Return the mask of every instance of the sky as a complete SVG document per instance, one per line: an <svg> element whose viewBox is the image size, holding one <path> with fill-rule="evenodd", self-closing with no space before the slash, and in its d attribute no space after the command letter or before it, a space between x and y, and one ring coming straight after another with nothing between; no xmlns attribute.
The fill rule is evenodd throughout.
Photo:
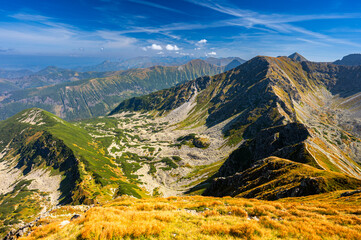
<svg viewBox="0 0 361 240"><path fill-rule="evenodd" d="M106 0L0 0L0 63L17 56L25 56L24 59L36 56L46 61L47 57L72 58L90 62L101 59L117 60L139 56L167 56L218 57L237 56L248 60L256 55L279 56L299 52L311 61L333 61L347 54L361 52L361 1L319 0L283 0L279 1L235 0L124 0L114 1Z"/></svg>

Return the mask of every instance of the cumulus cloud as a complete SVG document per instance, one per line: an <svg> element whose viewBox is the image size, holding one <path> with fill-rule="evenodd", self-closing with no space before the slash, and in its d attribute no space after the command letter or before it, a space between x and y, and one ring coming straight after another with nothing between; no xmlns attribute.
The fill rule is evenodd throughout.
<svg viewBox="0 0 361 240"><path fill-rule="evenodd" d="M163 49L161 45L156 44L152 44L149 48L150 48L154 50L162 50Z"/></svg>
<svg viewBox="0 0 361 240"><path fill-rule="evenodd" d="M198 45L203 45L207 43L207 40L206 39L202 39L196 43L200 44Z"/></svg>
<svg viewBox="0 0 361 240"><path fill-rule="evenodd" d="M175 45L167 44L166 47L167 50L170 51L178 51L179 49L177 45Z"/></svg>
<svg viewBox="0 0 361 240"><path fill-rule="evenodd" d="M217 53L213 51L208 53L207 52L207 56L216 56L217 54Z"/></svg>

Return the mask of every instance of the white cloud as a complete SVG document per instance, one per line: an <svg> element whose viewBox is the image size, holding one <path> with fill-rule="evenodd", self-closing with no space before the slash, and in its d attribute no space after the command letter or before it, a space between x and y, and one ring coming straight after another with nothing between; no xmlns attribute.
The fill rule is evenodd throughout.
<svg viewBox="0 0 361 240"><path fill-rule="evenodd" d="M205 39L201 39L201 40L197 42L199 43L197 44L202 45L207 43L207 40Z"/></svg>
<svg viewBox="0 0 361 240"><path fill-rule="evenodd" d="M150 48L154 50L162 50L163 49L161 45L156 44L153 44L147 48Z"/></svg>
<svg viewBox="0 0 361 240"><path fill-rule="evenodd" d="M196 47L197 45L197 50L199 50L201 48L205 47L205 45L206 45L208 41L206 39L202 39L195 43Z"/></svg>
<svg viewBox="0 0 361 240"><path fill-rule="evenodd" d="M147 48L145 47L140 48L144 51L147 51Z"/></svg>
<svg viewBox="0 0 361 240"><path fill-rule="evenodd" d="M165 53L161 51L161 52L156 53L159 55L163 55Z"/></svg>
<svg viewBox="0 0 361 240"><path fill-rule="evenodd" d="M178 51L179 49L177 45L175 45L167 44L166 47L167 50L170 51Z"/></svg>
<svg viewBox="0 0 361 240"><path fill-rule="evenodd" d="M217 54L217 53L213 51L206 54L208 56L216 56Z"/></svg>

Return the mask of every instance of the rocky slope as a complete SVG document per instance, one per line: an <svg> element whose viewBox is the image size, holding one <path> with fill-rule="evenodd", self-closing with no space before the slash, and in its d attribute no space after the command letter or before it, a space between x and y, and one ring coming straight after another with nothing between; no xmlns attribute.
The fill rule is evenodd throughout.
<svg viewBox="0 0 361 240"><path fill-rule="evenodd" d="M345 123L353 113L335 104L359 91L357 84L360 78L361 69L357 67L346 67L323 63L300 62L284 57L277 58L263 57L257 57L232 70L213 77L203 77L174 88L157 92L150 95L127 100L120 104L113 112L130 111L147 111L156 110L158 115L165 115L186 103L191 97L196 97L196 103L187 116L180 124L181 127L191 128L204 124L209 127L213 127L226 120L231 119L222 130L228 145L238 147L225 162L216 176L221 177L227 177L247 169L259 160L272 156L276 156L302 163L327 171L339 172L355 178L360 178L359 153L361 144L356 131L345 127ZM356 124L352 129L359 129Z"/></svg>
<svg viewBox="0 0 361 240"><path fill-rule="evenodd" d="M34 107L39 107L51 112L67 120L75 120L104 115L115 107L121 100L134 96L144 94L175 85L205 75L213 75L221 72L222 68L207 63L201 60L194 60L184 65L171 67L165 67L159 66L143 69L133 69L125 71L101 73L79 73L69 70L60 74L68 79L71 74L79 75L69 83L65 83L48 86L15 91L4 94L0 97L0 118L4 119L24 109ZM49 73L56 75L55 79L60 80L58 71L52 72L52 68L48 68L44 74L44 78L50 80ZM79 80L80 76L91 79ZM32 84L35 81L31 80ZM96 76L91 74L97 74Z"/></svg>

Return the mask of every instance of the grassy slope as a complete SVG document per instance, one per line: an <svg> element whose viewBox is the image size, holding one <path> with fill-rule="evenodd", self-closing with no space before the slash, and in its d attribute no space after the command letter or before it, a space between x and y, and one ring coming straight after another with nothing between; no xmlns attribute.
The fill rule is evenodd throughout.
<svg viewBox="0 0 361 240"><path fill-rule="evenodd" d="M342 192L332 192L334 193L300 198L289 198L274 202L237 198L187 197L154 198L141 200L124 197L107 203L101 206L95 206L85 213L66 207L53 211L53 217L41 219L38 225L28 237L21 238L22 240L39 239L130 239L318 239L361 239L360 217L361 193L346 197L340 197ZM78 213L82 216L61 227L60 222L70 219L64 213Z"/></svg>
<svg viewBox="0 0 361 240"><path fill-rule="evenodd" d="M45 130L62 140L74 153L76 157L80 160L80 165L81 181L79 191L74 194L75 202L80 201L76 198L78 193L80 198L84 195L91 199L103 200L112 198L111 188L125 188L123 194L127 194L139 197L145 196L141 189L140 189L135 185L130 183L124 176L118 165L115 163L114 159L112 159L105 154L105 147L102 142L92 138L86 130L71 123L65 121L48 112L43 112L48 116L59 120L54 125L45 127Z"/></svg>
<svg viewBox="0 0 361 240"><path fill-rule="evenodd" d="M102 142L92 138L86 130L73 124L67 122L46 111L39 109L29 109L18 114L4 121L0 122L0 137L2 140L1 145L2 149L10 142L9 147L10 149L3 159L4 161L13 159L25 161L17 164L25 174L28 168L32 170L39 168L46 168L54 174L61 174L63 181L60 188L63 194L63 200L74 204L79 203L91 204L98 201L102 202L111 199L115 196L125 194L131 195L137 197L145 197L146 195L135 183L131 183L123 173L121 167L112 159L105 155L105 150ZM0 224L2 221L5 228L1 230L2 232L9 228L4 225L16 224L20 220L28 221L33 219L42 208L41 205L46 203L46 194L40 192L36 190L30 190L26 187L30 184L27 182L18 186L15 190L0 197ZM64 160L74 155L78 161L77 166L66 166L68 169L63 170L57 166ZM38 113L34 121L37 121L38 125L33 125L21 122L33 113ZM47 159L48 153L54 153L54 159ZM76 163L70 161L67 165ZM14 213L11 209L17 209Z"/></svg>

